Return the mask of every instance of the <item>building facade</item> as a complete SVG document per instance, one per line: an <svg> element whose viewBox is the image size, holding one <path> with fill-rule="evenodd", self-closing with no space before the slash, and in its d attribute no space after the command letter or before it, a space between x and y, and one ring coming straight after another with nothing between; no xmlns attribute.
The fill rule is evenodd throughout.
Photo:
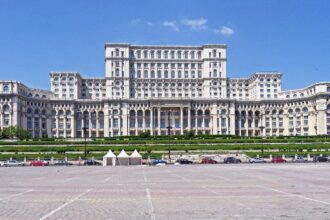
<svg viewBox="0 0 330 220"><path fill-rule="evenodd" d="M299 90L281 91L282 74L278 72L257 72L248 78L228 78L226 68L226 45L218 44L195 46L144 46L114 43L105 45L105 78L85 78L76 72L50 72L50 91L32 89L17 81L0 81L0 128L16 125L30 131L33 137L85 137L107 137L127 135L137 135L142 132L150 131L151 135L167 135L169 126L172 134L183 134L187 131L193 131L197 134L233 134L245 136L330 135L330 82L318 83Z"/></svg>

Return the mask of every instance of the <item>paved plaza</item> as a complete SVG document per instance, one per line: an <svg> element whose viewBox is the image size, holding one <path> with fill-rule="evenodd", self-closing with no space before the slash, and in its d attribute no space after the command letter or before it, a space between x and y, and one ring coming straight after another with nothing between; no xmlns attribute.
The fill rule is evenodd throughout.
<svg viewBox="0 0 330 220"><path fill-rule="evenodd" d="M151 167L146 166L130 167L38 167L0 168L0 219L30 220L57 219L65 220L74 219L206 219L330 219L330 164L310 164L274 164L198 165Z"/></svg>

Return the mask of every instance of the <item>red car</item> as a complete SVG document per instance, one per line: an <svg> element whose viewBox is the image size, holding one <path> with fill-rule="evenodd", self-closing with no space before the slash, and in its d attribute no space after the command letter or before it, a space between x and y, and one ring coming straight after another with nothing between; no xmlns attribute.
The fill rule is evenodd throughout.
<svg viewBox="0 0 330 220"><path fill-rule="evenodd" d="M42 160L33 160L35 161L31 161L30 165L33 166L46 166L50 164L46 161Z"/></svg>
<svg viewBox="0 0 330 220"><path fill-rule="evenodd" d="M286 160L280 157L274 157L271 162L274 163L283 163L288 162Z"/></svg>
<svg viewBox="0 0 330 220"><path fill-rule="evenodd" d="M217 164L218 162L210 158L203 158L201 162L203 164Z"/></svg>

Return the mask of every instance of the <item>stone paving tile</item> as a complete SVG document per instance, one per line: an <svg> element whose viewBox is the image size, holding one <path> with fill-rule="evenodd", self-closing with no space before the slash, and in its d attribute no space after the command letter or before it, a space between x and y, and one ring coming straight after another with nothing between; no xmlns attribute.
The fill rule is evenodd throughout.
<svg viewBox="0 0 330 220"><path fill-rule="evenodd" d="M0 168L0 220L61 219L65 220L76 219L217 219L330 219L330 164L242 164L238 165L200 165L153 167L41 167Z"/></svg>

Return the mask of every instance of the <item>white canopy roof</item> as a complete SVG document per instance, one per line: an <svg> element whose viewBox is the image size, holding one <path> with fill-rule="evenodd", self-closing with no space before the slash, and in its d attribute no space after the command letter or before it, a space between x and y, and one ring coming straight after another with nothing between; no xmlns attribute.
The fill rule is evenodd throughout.
<svg viewBox="0 0 330 220"><path fill-rule="evenodd" d="M117 157L120 158L129 158L128 154L127 154L123 149Z"/></svg>
<svg viewBox="0 0 330 220"><path fill-rule="evenodd" d="M134 152L129 156L132 158L142 158L142 157L135 148Z"/></svg>
<svg viewBox="0 0 330 220"><path fill-rule="evenodd" d="M116 158L116 156L110 149L108 152L104 157L109 158Z"/></svg>

